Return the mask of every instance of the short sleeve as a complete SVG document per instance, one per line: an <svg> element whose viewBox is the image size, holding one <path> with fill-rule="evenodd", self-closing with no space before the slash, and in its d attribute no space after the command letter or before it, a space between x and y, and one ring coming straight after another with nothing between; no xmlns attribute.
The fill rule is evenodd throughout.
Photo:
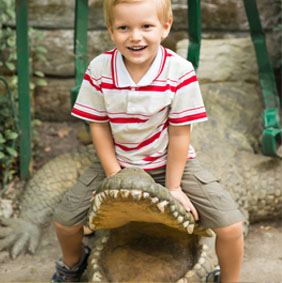
<svg viewBox="0 0 282 283"><path fill-rule="evenodd" d="M100 84L101 84L101 77L94 74L95 66L95 61L93 60L88 67L83 79L81 87L71 113L74 116L78 118L92 122L104 123L109 121L106 109L105 110L104 99Z"/></svg>
<svg viewBox="0 0 282 283"><path fill-rule="evenodd" d="M186 125L194 123L206 121L207 119L207 115L203 101L202 96L197 78L194 70L191 63L186 61L188 67L185 73L178 78L176 89L169 114L169 124L177 126Z"/></svg>

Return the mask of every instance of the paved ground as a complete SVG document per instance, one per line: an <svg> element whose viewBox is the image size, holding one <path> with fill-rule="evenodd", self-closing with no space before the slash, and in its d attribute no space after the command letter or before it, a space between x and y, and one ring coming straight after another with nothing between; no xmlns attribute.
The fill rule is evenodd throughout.
<svg viewBox="0 0 282 283"><path fill-rule="evenodd" d="M244 262L241 274L240 282L268 283L273 282L277 283L282 281L282 228L276 223L260 223L251 226L249 234L246 240L245 249ZM54 271L54 263L60 255L60 251L56 239L54 230L51 225L44 233L38 252L35 256L27 255L21 255L14 261L10 260L7 252L0 253L0 282L48 282Z"/></svg>

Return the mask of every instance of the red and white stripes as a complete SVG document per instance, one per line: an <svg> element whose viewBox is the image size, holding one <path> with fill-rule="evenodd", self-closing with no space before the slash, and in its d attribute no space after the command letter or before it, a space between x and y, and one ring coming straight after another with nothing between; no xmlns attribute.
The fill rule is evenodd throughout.
<svg viewBox="0 0 282 283"><path fill-rule="evenodd" d="M160 47L159 52L151 67L138 84L133 83L125 67L121 55L117 49L105 53L95 58L90 64L83 81L77 100L72 111L72 115L89 121L101 123L109 122L111 126L117 157L122 167L138 166L146 170L158 168L166 165L168 138L168 125L185 125L208 120L196 76L191 64L171 51ZM195 158L195 150L190 146L188 158Z"/></svg>

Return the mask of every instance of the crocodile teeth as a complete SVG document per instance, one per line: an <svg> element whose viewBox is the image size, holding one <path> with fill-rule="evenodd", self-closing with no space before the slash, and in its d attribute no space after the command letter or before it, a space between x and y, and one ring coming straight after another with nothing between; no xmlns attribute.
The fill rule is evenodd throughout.
<svg viewBox="0 0 282 283"><path fill-rule="evenodd" d="M120 192L121 196L126 199L129 197L130 191L129 190L121 189Z"/></svg>
<svg viewBox="0 0 282 283"><path fill-rule="evenodd" d="M117 190L110 190L110 196L114 199L116 199L118 196L119 191Z"/></svg>
<svg viewBox="0 0 282 283"><path fill-rule="evenodd" d="M187 228L188 224L189 226L189 221L184 221L186 222L182 222L184 223L182 224L184 228Z"/></svg>
<svg viewBox="0 0 282 283"><path fill-rule="evenodd" d="M208 228L207 230L206 228L206 232L208 236L213 237L214 233L212 230L213 229Z"/></svg>
<svg viewBox="0 0 282 283"><path fill-rule="evenodd" d="M170 208L171 212L174 212L176 208L176 206L175 205L171 205Z"/></svg>
<svg viewBox="0 0 282 283"><path fill-rule="evenodd" d="M163 212L164 214L165 208L169 202L165 200L164 201L157 203L157 206L162 214Z"/></svg>
<svg viewBox="0 0 282 283"><path fill-rule="evenodd" d="M145 199L149 198L150 194L148 192L144 192L143 195L144 200Z"/></svg>
<svg viewBox="0 0 282 283"><path fill-rule="evenodd" d="M183 216L179 215L176 220L178 220L176 221L180 224L183 222L184 218Z"/></svg>
<svg viewBox="0 0 282 283"><path fill-rule="evenodd" d="M108 241L109 237L105 236L104 236L101 241L104 245L107 241Z"/></svg>
<svg viewBox="0 0 282 283"><path fill-rule="evenodd" d="M94 248L99 251L103 250L104 246L103 248L103 245L99 245Z"/></svg>
<svg viewBox="0 0 282 283"><path fill-rule="evenodd" d="M153 197L151 200L151 202L155 204L159 202L159 199L157 197Z"/></svg>
<svg viewBox="0 0 282 283"><path fill-rule="evenodd" d="M176 219L177 218L179 214L176 210L174 213L173 211L173 215Z"/></svg>
<svg viewBox="0 0 282 283"><path fill-rule="evenodd" d="M92 207L92 211L96 214L97 210L97 208L95 204L95 201Z"/></svg>
<svg viewBox="0 0 282 283"><path fill-rule="evenodd" d="M89 228L93 230L95 230L96 226L96 224L90 223L89 224Z"/></svg>
<svg viewBox="0 0 282 283"><path fill-rule="evenodd" d="M142 196L142 192L138 190L131 190L131 194L133 198L135 201L139 201L140 200Z"/></svg>
<svg viewBox="0 0 282 283"><path fill-rule="evenodd" d="M99 197L97 196L96 195L95 201L95 205L98 211L98 209L99 209L101 205L101 201Z"/></svg>
<svg viewBox="0 0 282 283"><path fill-rule="evenodd" d="M103 278L102 274L98 271L94 273L92 279L94 282L101 282L102 278Z"/></svg>
<svg viewBox="0 0 282 283"><path fill-rule="evenodd" d="M94 265L96 265L98 262L96 258L92 258L91 260L91 264Z"/></svg>
<svg viewBox="0 0 282 283"><path fill-rule="evenodd" d="M100 194L102 201L107 200L107 194L104 192L103 192Z"/></svg>
<svg viewBox="0 0 282 283"><path fill-rule="evenodd" d="M199 264L203 265L205 263L205 259L202 257L201 257L198 262L199 262Z"/></svg>
<svg viewBox="0 0 282 283"><path fill-rule="evenodd" d="M102 193L98 193L100 194L97 194L97 198L98 198L100 202L103 202L104 199L103 198Z"/></svg>
<svg viewBox="0 0 282 283"><path fill-rule="evenodd" d="M188 224L187 231L190 235L191 234L193 233L194 229L194 224L190 224L189 226Z"/></svg>
<svg viewBox="0 0 282 283"><path fill-rule="evenodd" d="M98 210L100 209L101 203L99 200L95 200L95 202L93 206L93 211L97 213Z"/></svg>

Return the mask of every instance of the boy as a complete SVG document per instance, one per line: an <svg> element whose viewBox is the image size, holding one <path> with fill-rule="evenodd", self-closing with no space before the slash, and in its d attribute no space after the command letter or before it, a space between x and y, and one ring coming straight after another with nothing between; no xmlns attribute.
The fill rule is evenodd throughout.
<svg viewBox="0 0 282 283"><path fill-rule="evenodd" d="M95 188L105 177L117 174L124 167L136 166L144 169L158 182L165 186L171 192L172 196L182 204L187 211L191 211L196 219L205 226L213 229L217 236L216 249L221 270L220 278L221 282L238 282L243 252L242 217L230 196L221 187L214 177L200 166L195 159L195 153L190 143L190 128L192 123L206 121L207 117L196 76L191 64L171 51L160 46L162 40L168 36L172 23L171 5L169 0L104 0L104 7L106 24L111 37L117 48L97 57L91 62L86 73L76 102L72 111L73 115L89 121L92 138L100 163L96 162L79 179L77 185L65 195L64 199L55 212L55 221L57 236L61 246L63 257L57 264L57 271L52 278L52 282L79 281L86 266L89 249L82 246L83 226L86 220L87 211L90 205L89 201ZM212 280L220 280L211 274Z"/></svg>

